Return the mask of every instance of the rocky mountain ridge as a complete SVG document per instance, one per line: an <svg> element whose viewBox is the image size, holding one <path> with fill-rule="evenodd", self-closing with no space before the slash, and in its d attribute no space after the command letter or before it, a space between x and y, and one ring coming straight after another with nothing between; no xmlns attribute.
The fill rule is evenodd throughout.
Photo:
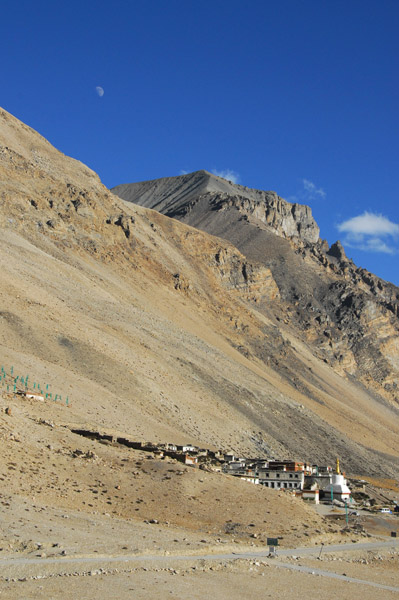
<svg viewBox="0 0 399 600"><path fill-rule="evenodd" d="M319 228L313 218L311 210L308 206L297 204L292 204L279 197L275 192L256 190L230 182L206 171L199 171L181 176L131 184L116 186L112 191L126 201L134 202L146 207L155 209L167 216L191 223L198 222L207 211L221 211L235 208L244 218L253 219L259 221L270 228L270 231L287 238L296 237L302 241L317 242L319 235Z"/></svg>
<svg viewBox="0 0 399 600"><path fill-rule="evenodd" d="M399 405L399 359L398 355L399 315L399 289L354 264L347 256L339 240L330 248L326 241L319 238L319 229L313 218L309 207L287 202L274 193L250 189L221 179L204 171L199 171L191 174L147 182L117 186L113 191L126 201L143 205L229 241L250 261L269 269L278 289L276 296L282 301L274 306L275 318L282 310L285 324L290 324L315 346L316 353L343 375L356 377L392 402ZM269 311L269 307L263 306L263 310Z"/></svg>

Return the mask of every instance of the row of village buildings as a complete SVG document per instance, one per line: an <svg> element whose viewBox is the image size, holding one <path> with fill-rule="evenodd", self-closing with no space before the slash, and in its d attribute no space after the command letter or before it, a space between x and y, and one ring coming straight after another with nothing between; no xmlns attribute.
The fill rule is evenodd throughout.
<svg viewBox="0 0 399 600"><path fill-rule="evenodd" d="M209 469L226 473L256 485L263 485L271 489L291 491L304 499L318 503L320 498L325 497L340 501L347 502L351 500L351 493L344 476L340 471L338 458L335 472L330 466L320 466L289 460L278 461L274 460L239 458L231 454L226 454L221 451L212 451L208 449L201 449L191 444L179 445L169 443L161 444L155 444L151 442L140 442L109 434L80 429L71 429L74 433L93 439L116 443L132 448L150 452L159 457L168 456L188 465L207 465ZM44 401L44 397L25 390L16 392L29 399Z"/></svg>
<svg viewBox="0 0 399 600"><path fill-rule="evenodd" d="M164 444L157 444L150 442L139 442L120 437L83 430L73 430L73 432L84 436L116 443L135 449L149 452L160 458L167 456L189 465L203 467L213 471L226 473L256 485L263 485L272 489L290 491L306 500L312 501L316 503L322 498L347 502L351 500L351 493L344 476L340 471L338 459L335 470L329 466L320 466L289 460L278 461L274 460L239 458L233 455L207 449L201 449L191 444L181 445L168 443Z"/></svg>

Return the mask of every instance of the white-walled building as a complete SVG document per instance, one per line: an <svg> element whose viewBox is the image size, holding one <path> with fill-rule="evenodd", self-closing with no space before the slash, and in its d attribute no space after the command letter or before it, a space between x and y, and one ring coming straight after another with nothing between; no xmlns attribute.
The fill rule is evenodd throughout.
<svg viewBox="0 0 399 600"><path fill-rule="evenodd" d="M259 483L273 489L279 489L302 490L304 485L304 471L281 471L265 469L259 469L258 473L259 477Z"/></svg>

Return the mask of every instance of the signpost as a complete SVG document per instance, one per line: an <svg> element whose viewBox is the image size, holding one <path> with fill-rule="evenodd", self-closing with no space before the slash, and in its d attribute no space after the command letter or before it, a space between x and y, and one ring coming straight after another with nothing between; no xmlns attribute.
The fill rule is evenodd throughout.
<svg viewBox="0 0 399 600"><path fill-rule="evenodd" d="M276 548L278 545L278 538L269 538L268 536L267 540L267 544L269 547L269 553L274 556L276 555Z"/></svg>

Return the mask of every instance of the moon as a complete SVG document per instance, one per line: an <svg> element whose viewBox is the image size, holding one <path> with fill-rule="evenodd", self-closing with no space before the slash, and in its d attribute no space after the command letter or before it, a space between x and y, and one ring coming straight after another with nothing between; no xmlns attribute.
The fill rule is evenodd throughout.
<svg viewBox="0 0 399 600"><path fill-rule="evenodd" d="M96 88L96 92L99 97L102 97L104 94L104 90L101 86L97 86Z"/></svg>

